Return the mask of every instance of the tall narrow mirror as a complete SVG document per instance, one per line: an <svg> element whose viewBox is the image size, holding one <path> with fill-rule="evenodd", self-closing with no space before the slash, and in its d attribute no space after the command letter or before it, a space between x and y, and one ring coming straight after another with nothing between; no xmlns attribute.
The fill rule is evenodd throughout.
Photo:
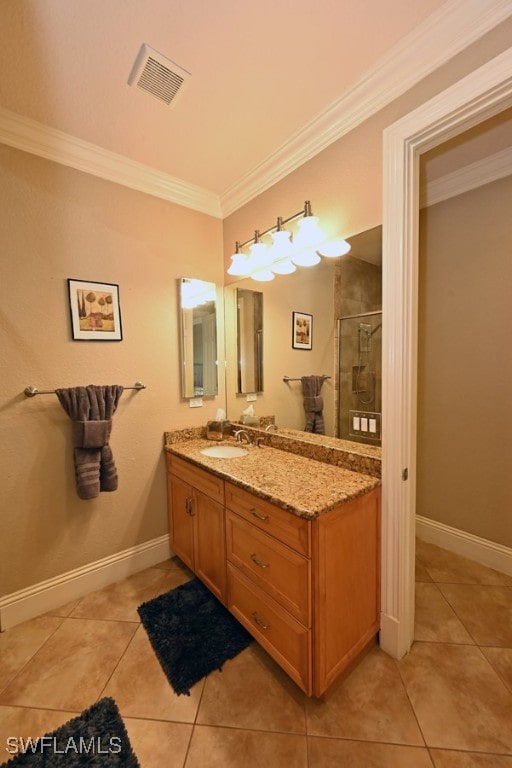
<svg viewBox="0 0 512 768"><path fill-rule="evenodd" d="M263 391L263 293L252 290L237 288L236 293L237 315L237 393L241 394L250 393L258 393Z"/></svg>
<svg viewBox="0 0 512 768"><path fill-rule="evenodd" d="M214 283L188 278L180 278L179 283L181 354L181 374L182 398L188 398L217 395L218 391L216 300L216 287Z"/></svg>

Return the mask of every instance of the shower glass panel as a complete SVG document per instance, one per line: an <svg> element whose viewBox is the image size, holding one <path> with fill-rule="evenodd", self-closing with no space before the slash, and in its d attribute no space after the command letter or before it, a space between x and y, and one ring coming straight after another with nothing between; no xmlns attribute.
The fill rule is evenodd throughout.
<svg viewBox="0 0 512 768"><path fill-rule="evenodd" d="M339 438L374 445L381 445L381 392L382 376L381 371L382 349L382 311L377 311L339 318Z"/></svg>

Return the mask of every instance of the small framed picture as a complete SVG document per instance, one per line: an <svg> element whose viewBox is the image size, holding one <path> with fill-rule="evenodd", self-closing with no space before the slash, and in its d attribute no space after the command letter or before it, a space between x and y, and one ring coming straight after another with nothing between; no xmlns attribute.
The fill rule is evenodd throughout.
<svg viewBox="0 0 512 768"><path fill-rule="evenodd" d="M68 279L69 301L71 318L72 336L74 340L95 341L117 341L122 340L122 332L118 285L72 279Z"/></svg>
<svg viewBox="0 0 512 768"><path fill-rule="evenodd" d="M292 313L292 345L293 349L312 350L312 331L313 315L294 311Z"/></svg>

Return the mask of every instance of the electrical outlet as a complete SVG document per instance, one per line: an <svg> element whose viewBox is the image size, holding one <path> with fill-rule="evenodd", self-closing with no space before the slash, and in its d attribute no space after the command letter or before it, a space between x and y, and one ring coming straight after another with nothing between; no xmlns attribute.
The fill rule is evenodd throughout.
<svg viewBox="0 0 512 768"><path fill-rule="evenodd" d="M202 407L203 405L203 401L201 397L196 397L198 398L191 398L189 401L189 407L192 408Z"/></svg>
<svg viewBox="0 0 512 768"><path fill-rule="evenodd" d="M247 393L246 400L248 402L253 402L257 401L257 394L255 393L249 393L248 395Z"/></svg>

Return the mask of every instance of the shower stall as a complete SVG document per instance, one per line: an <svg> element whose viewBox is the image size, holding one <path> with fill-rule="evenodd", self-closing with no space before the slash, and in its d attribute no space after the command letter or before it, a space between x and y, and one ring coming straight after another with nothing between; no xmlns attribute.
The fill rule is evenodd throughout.
<svg viewBox="0 0 512 768"><path fill-rule="evenodd" d="M338 436L343 439L374 445L381 445L382 336L382 310L341 317L338 321L339 371Z"/></svg>

